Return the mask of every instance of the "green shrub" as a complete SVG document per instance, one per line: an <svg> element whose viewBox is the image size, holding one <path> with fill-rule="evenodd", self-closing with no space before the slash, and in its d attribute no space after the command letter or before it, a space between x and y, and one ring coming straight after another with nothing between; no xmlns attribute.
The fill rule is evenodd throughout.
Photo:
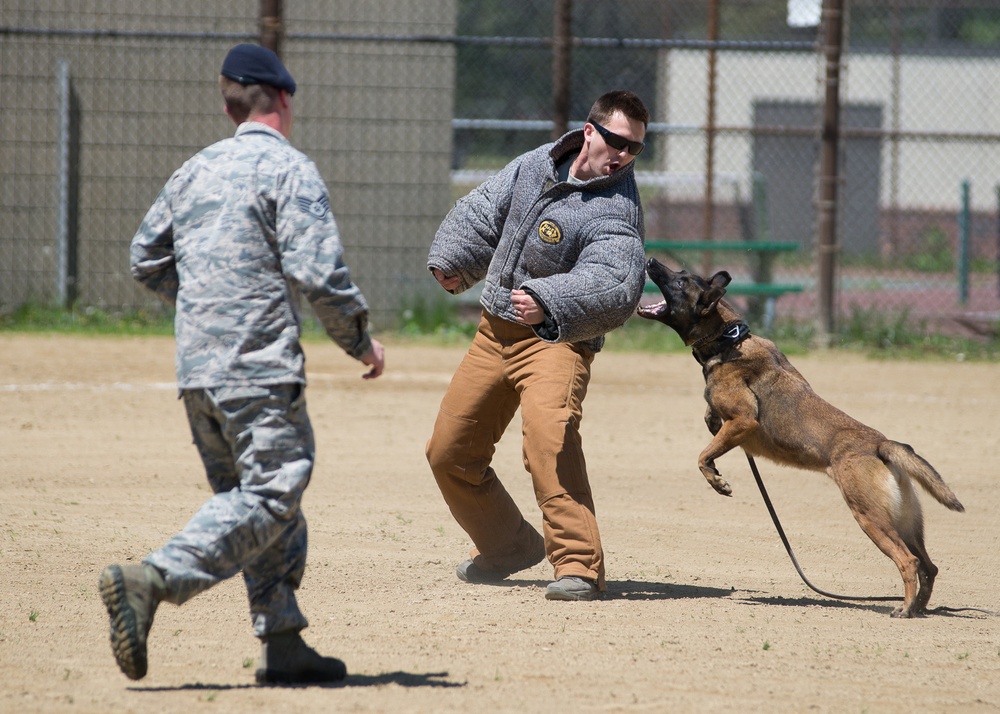
<svg viewBox="0 0 1000 714"><path fill-rule="evenodd" d="M477 328L477 322L460 318L461 305L455 300L446 298L432 299L417 298L401 312L397 333L405 337L435 337L447 342L457 341L458 338L471 339Z"/></svg>
<svg viewBox="0 0 1000 714"><path fill-rule="evenodd" d="M939 227L934 227L922 235L919 241L917 252L905 260L906 267L923 272L935 273L952 272L955 268L955 260L952 249L945 232Z"/></svg>

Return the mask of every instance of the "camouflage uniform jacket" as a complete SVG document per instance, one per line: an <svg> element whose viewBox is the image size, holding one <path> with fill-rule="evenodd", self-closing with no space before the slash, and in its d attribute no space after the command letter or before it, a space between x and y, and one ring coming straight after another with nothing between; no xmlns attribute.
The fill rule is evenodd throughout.
<svg viewBox="0 0 1000 714"><path fill-rule="evenodd" d="M294 289L301 290L330 337L350 355L358 359L372 346L367 328L368 307L362 294L351 281L334 217L330 211L327 189L314 163L275 130L258 122L241 123L234 137L217 142L195 155L173 174L149 210L131 243L130 260L133 277L175 307L176 363L179 389L305 382L304 361Z"/></svg>
<svg viewBox="0 0 1000 714"><path fill-rule="evenodd" d="M513 289L525 289L540 302L546 313L545 323L533 326L538 337L547 342L576 342L596 352L603 346L604 334L624 324L637 308L644 282L644 222L632 163L609 176L596 177L578 185L559 180L556 165L581 149L584 132L577 130L519 157L490 179L461 199L444 219L431 246L427 266L462 278L456 294L485 279L481 303L489 313L515 322L510 296Z"/></svg>

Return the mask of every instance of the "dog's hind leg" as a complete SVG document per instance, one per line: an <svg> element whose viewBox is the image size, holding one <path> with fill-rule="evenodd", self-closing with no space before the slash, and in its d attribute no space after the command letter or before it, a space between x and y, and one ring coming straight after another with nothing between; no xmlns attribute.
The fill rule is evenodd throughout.
<svg viewBox="0 0 1000 714"><path fill-rule="evenodd" d="M905 530L901 528L901 536L909 551L916 556L919 562L918 570L919 588L912 609L913 614L918 615L924 613L932 593L938 569L931 560L925 548L922 516L915 489L907 478L896 475L901 491L904 495L904 502L909 501L912 505L906 511L906 516L909 520L909 527Z"/></svg>
<svg viewBox="0 0 1000 714"><path fill-rule="evenodd" d="M922 517L913 487L908 479L899 479L875 456L852 454L844 457L830 466L829 473L838 485L846 502L859 525L877 547L895 563L904 582L904 602L890 614L894 617L908 618L921 614L929 598L937 570L929 560L923 548Z"/></svg>
<svg viewBox="0 0 1000 714"><path fill-rule="evenodd" d="M935 580L939 569L931 561L924 547L922 534L917 541L907 542L909 549L916 554L920 562L920 566L918 570L919 588L913 610L917 615L925 612L932 593Z"/></svg>
<svg viewBox="0 0 1000 714"><path fill-rule="evenodd" d="M898 511L894 514L900 536L907 548L919 561L918 570L919 588L912 607L912 615L918 615L924 612L931 596L938 569L931 560L924 545L924 532L921 508L913 481L908 475L889 463L889 469L893 476L900 495Z"/></svg>
<svg viewBox="0 0 1000 714"><path fill-rule="evenodd" d="M958 500L933 468L907 445L894 442L885 442L879 449L879 455L893 474L899 487L908 528L900 529L902 537L908 548L920 561L919 574L919 589L914 607L916 614L924 611L930 599L938 570L931 560L925 548L922 515L913 480L918 481L938 500L953 510L965 510ZM914 468L907 459L915 461L919 464ZM890 460L886 460L887 453L895 456ZM897 453L902 453L905 458L900 458ZM932 477L937 477L937 487Z"/></svg>

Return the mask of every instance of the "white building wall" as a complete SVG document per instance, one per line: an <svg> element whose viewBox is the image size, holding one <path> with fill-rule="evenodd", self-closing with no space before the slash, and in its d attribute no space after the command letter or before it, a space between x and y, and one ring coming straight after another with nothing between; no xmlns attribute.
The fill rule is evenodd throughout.
<svg viewBox="0 0 1000 714"><path fill-rule="evenodd" d="M906 132L970 133L1000 135L1000 58L912 57L901 58L899 92L899 130ZM1000 180L1000 141L946 141L937 136L932 140L906 140L899 145L898 170L893 176L894 156L888 141L883 145L880 190L882 207L891 205L894 192L900 209L952 208L958 203L961 181L970 180L974 209L989 210L995 208L995 188ZM766 100L808 101L820 106L823 99L823 58L814 54L776 54L724 52L717 56L716 126L721 127L748 127L752 125L754 101ZM705 174L705 141L702 132L685 132L685 128L704 127L707 119L708 62L705 51L675 50L664 53L660 73L664 89L659 120L680 131L671 135L660 168L666 172ZM883 107L884 129L892 129L893 70L891 57L859 54L850 56L842 80L841 104L878 103ZM747 138L735 138L718 135L713 165L718 175L735 174L743 178L743 190L748 190L752 161L752 141ZM692 196L700 195L701 188L691 185Z"/></svg>

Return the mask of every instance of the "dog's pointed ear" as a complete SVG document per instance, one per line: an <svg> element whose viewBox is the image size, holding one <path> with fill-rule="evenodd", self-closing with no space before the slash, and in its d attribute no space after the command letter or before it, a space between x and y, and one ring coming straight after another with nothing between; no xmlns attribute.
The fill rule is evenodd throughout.
<svg viewBox="0 0 1000 714"><path fill-rule="evenodd" d="M708 282L709 288L703 296L702 300L705 305L701 313L706 314L714 309L719 301L726 293L726 288L732 279L730 275L727 271L722 270L713 275Z"/></svg>
<svg viewBox="0 0 1000 714"><path fill-rule="evenodd" d="M724 289L732 280L731 276L726 270L720 270L710 278L709 282L712 288L717 288Z"/></svg>

